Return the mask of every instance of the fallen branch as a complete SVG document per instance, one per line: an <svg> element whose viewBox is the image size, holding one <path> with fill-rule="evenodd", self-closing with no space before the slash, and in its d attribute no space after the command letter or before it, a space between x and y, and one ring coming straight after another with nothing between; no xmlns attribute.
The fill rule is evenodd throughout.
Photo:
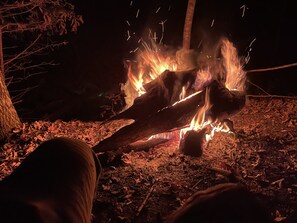
<svg viewBox="0 0 297 223"><path fill-rule="evenodd" d="M297 99L297 96L293 96L277 95L246 95L247 97L260 98L284 98L293 99Z"/></svg>
<svg viewBox="0 0 297 223"><path fill-rule="evenodd" d="M293 63L285 65L277 66L278 67L264 68L258 69L246 70L245 72L249 73L260 72L264 72L273 70L277 70L291 67L297 66L297 62L295 63Z"/></svg>

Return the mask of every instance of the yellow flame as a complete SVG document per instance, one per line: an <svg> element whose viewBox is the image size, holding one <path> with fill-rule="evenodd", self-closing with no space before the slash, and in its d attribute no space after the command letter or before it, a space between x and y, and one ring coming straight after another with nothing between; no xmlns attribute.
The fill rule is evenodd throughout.
<svg viewBox="0 0 297 223"><path fill-rule="evenodd" d="M190 130L194 130L197 131L202 129L206 126L212 123L212 120L208 119L206 121L206 113L211 107L212 106L210 102L209 93L210 89L208 88L207 87L205 94L205 100L204 104L198 111L193 118L191 122L189 127L182 129L180 133L180 137L184 137L183 136L186 132Z"/></svg>
<svg viewBox="0 0 297 223"><path fill-rule="evenodd" d="M147 82L148 82L156 78L162 73L166 70L170 70L172 71L176 70L176 63L175 63L173 58L167 57L163 55L161 51L158 51L146 50L139 55L138 62L139 60L138 66L138 70L147 70L148 74Z"/></svg>
<svg viewBox="0 0 297 223"><path fill-rule="evenodd" d="M137 91L138 95L139 96L145 93L146 92L143 86L143 81L144 83L143 76L143 71L140 71L138 74L138 76L132 74L131 70L131 66L129 64L128 71L128 76L129 80L131 83L134 89Z"/></svg>
<svg viewBox="0 0 297 223"><path fill-rule="evenodd" d="M132 98L134 99L139 96L145 93L145 90L143 86L156 78L160 75L166 70L175 71L177 67L175 59L173 56L168 55L160 50L160 46L158 46L155 42L151 41L151 45L145 42L142 43L144 50L139 53L137 58L137 62L136 66L132 66L131 62L128 66L128 80L122 88L127 96L128 100L126 100L127 107L131 106ZM133 86L133 90L137 92L137 94L134 94L129 87Z"/></svg>
<svg viewBox="0 0 297 223"><path fill-rule="evenodd" d="M200 109L198 111L192 120L190 124L190 129L193 130L199 130L203 128L207 125L211 123L211 120L205 120L205 115L207 111L211 108L210 98L209 97L209 93L210 89L208 88L207 87L205 94L205 101L203 107Z"/></svg>
<svg viewBox="0 0 297 223"><path fill-rule="evenodd" d="M231 42L226 39L225 38L222 42L221 52L223 57L223 64L226 70L226 79L225 86L230 90L244 91L245 85L246 76L246 72L243 71L241 62L238 55L237 50Z"/></svg>
<svg viewBox="0 0 297 223"><path fill-rule="evenodd" d="M213 77L210 71L209 67L205 69L202 69L198 70L196 74L196 78L194 84L194 86L193 86L195 90L201 90L207 83L213 79Z"/></svg>
<svg viewBox="0 0 297 223"><path fill-rule="evenodd" d="M211 140L212 140L212 139L214 136L215 132L226 132L226 133L230 132L230 130L228 126L227 125L223 125L220 121L219 123L215 125L216 124L211 124L211 130L209 134L206 134L206 140L207 142Z"/></svg>
<svg viewBox="0 0 297 223"><path fill-rule="evenodd" d="M179 98L181 100L185 98L186 96L186 88L184 85L182 88L182 92L180 93Z"/></svg>
<svg viewBox="0 0 297 223"><path fill-rule="evenodd" d="M237 53L236 49L232 43L225 38L222 42L221 53L222 51L222 59L223 65L225 69L225 78L226 80L225 85L229 90L244 91L246 77L246 73L243 71L241 63ZM209 90L207 87L205 94L205 102L204 106L200 108L193 118L190 124L190 127L182 129L180 133L180 137L183 137L186 132L190 130L198 131L208 126L210 127L210 133L206 134L205 138L207 142L214 137L215 132L229 132L230 130L226 125L222 125L219 121L217 124L217 120L211 120L210 118L206 118L206 113L212 106L209 99ZM207 82L211 81L213 78L209 68L203 70L199 70L195 81L194 88L198 90L203 88Z"/></svg>

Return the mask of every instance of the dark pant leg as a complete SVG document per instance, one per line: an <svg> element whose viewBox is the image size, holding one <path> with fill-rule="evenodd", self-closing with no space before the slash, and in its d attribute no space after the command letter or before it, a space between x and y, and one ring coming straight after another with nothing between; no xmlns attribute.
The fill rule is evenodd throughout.
<svg viewBox="0 0 297 223"><path fill-rule="evenodd" d="M85 143L78 140L66 138L56 138L43 143L23 161L21 165L9 176L2 181L0 185L0 194L1 196L0 207L6 207L5 203L10 204L8 210L2 209L3 212L10 217L9 211L15 203L21 214L23 209L28 208L30 211L24 213L29 213L38 215L36 219L40 219L36 222L56 222L87 223L91 221L91 211L98 178L101 171L101 167L99 162L91 148ZM11 217L16 216L12 214Z"/></svg>

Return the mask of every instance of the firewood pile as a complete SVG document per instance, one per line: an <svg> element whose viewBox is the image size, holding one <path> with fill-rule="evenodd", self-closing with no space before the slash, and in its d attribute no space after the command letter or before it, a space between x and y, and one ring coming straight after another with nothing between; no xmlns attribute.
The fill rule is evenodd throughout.
<svg viewBox="0 0 297 223"><path fill-rule="evenodd" d="M245 95L241 92L228 90L221 82L214 80L206 84L203 88L184 99L178 100L182 87L186 86L190 86L188 92L193 92L191 87L195 80L195 71L179 73L169 71L165 71L155 80L144 86L149 91L141 96L135 99L134 103L131 107L109 120L122 119L134 119L133 123L122 128L107 139L105 139L93 148L97 153L111 150L126 146L139 140L161 133L167 132L178 129L184 128L188 126L194 116L205 104L205 99L209 97L209 102L212 106L207 112L207 118L213 122L219 122L229 118L234 114L241 110L245 103Z"/></svg>

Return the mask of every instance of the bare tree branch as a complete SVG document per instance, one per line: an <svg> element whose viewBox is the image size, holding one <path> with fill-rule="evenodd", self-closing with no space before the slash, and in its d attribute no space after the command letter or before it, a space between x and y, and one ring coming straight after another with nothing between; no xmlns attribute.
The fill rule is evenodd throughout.
<svg viewBox="0 0 297 223"><path fill-rule="evenodd" d="M21 52L14 57L9 60L5 62L4 61L4 66L6 66L11 63L17 59L21 57L25 54L29 52L27 51L31 50L29 49L33 47L40 38L41 36L41 34L39 34L35 40L26 48Z"/></svg>

